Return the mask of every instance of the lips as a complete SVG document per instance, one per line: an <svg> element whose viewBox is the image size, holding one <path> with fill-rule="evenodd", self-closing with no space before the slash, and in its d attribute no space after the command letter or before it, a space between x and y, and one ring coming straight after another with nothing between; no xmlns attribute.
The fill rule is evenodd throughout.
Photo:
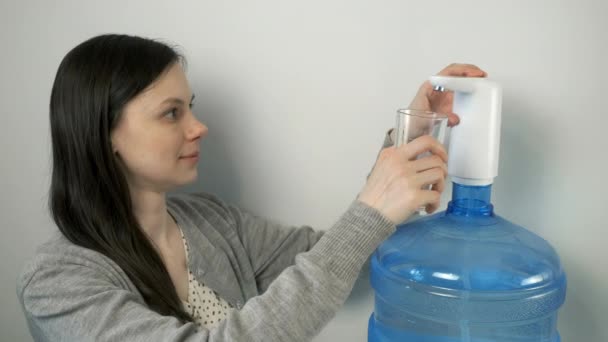
<svg viewBox="0 0 608 342"><path fill-rule="evenodd" d="M193 152L195 153L191 153L187 155L184 155L180 158L191 158L198 157L199 153L197 152Z"/></svg>

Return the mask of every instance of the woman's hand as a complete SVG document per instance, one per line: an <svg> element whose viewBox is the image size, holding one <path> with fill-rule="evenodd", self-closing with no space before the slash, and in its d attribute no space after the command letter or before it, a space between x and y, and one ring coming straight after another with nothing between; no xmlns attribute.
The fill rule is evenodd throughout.
<svg viewBox="0 0 608 342"><path fill-rule="evenodd" d="M427 79L420 87L418 92L410 104L409 108L431 111L446 114L448 115L448 125L451 126L458 124L459 120L458 115L452 111L453 97L453 93L450 91L440 92L442 91L434 91L432 86ZM475 65L467 64L459 64L453 63L442 70L436 75L449 76L474 77L486 77L487 73Z"/></svg>
<svg viewBox="0 0 608 342"><path fill-rule="evenodd" d="M370 175L363 189L358 196L358 200L378 210L387 218L396 224L403 222L421 206L425 206L428 213L434 212L439 207L440 195L444 189L447 172L447 154L443 146L435 139L430 136L422 136L406 144L396 147L392 146L382 150ZM431 155L420 159L416 159L418 155L428 151ZM432 190L424 190L422 186L434 184Z"/></svg>
<svg viewBox="0 0 608 342"><path fill-rule="evenodd" d="M381 212L386 217L397 224L404 221L419 208L424 206L429 214L433 212L439 207L440 196L444 189L447 175L447 154L443 146L435 139L429 136L423 136L398 147L388 147L381 152L371 173L358 199ZM453 112L453 93L449 91L442 92L434 90L428 79L420 87L409 108L443 113L448 115L448 125L453 126L459 123L458 115ZM475 65L454 63L441 70L437 75L448 76L475 77L486 77L487 73ZM430 156L416 159L418 155L427 151L432 152ZM426 185L432 185L431 191L427 189ZM394 142L394 129L391 135Z"/></svg>

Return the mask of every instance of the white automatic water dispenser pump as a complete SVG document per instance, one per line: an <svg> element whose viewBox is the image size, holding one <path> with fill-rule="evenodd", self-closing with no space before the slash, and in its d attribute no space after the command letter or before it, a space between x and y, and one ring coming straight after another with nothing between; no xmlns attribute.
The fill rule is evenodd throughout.
<svg viewBox="0 0 608 342"><path fill-rule="evenodd" d="M453 110L460 118L460 123L451 130L449 149L448 172L454 182L459 184L479 186L492 184L498 172L501 118L502 94L502 89L499 84L484 78L441 76L431 76L430 81L436 91L454 91Z"/></svg>

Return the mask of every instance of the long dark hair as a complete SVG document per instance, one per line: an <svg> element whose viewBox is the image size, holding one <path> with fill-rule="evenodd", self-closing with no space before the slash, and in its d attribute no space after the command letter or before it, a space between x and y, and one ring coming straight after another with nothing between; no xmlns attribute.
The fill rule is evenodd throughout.
<svg viewBox="0 0 608 342"><path fill-rule="evenodd" d="M49 204L52 217L65 237L75 244L102 253L120 266L139 290L149 307L160 314L175 316L182 322L192 321L191 316L183 310L176 290L159 254L142 230L134 215L128 185L117 156L113 153L110 134L117 123L126 104L151 84L174 63L183 62L183 58L171 47L155 40L124 35L102 35L90 39L78 45L65 56L58 69L52 90L50 105L50 120L52 143L52 178L50 190Z"/></svg>

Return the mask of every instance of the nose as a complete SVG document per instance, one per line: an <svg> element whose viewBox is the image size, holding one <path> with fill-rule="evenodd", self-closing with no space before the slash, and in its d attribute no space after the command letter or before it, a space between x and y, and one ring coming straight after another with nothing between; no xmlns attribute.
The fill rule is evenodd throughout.
<svg viewBox="0 0 608 342"><path fill-rule="evenodd" d="M207 135L208 131L208 127L200 121L193 115L191 115L192 120L189 121L186 132L186 137L187 135L188 140L194 140L199 138L203 138Z"/></svg>

